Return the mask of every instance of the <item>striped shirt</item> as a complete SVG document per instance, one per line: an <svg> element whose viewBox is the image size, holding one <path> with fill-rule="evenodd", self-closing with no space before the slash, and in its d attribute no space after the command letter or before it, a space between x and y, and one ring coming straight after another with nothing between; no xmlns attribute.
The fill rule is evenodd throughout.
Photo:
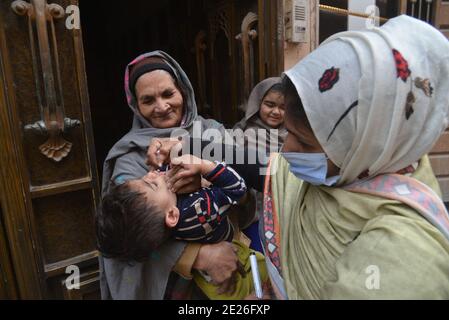
<svg viewBox="0 0 449 320"><path fill-rule="evenodd" d="M224 240L231 241L233 237L233 229L228 217L227 213L231 206L237 204L239 200L243 197L246 191L246 186L244 181L232 168L228 167L223 163L219 163L214 170L204 177L207 180L213 184L210 187L201 189L197 192L188 195L178 196L177 206L180 212L180 218L173 232L176 239L187 241L194 241L204 243L216 243Z"/></svg>

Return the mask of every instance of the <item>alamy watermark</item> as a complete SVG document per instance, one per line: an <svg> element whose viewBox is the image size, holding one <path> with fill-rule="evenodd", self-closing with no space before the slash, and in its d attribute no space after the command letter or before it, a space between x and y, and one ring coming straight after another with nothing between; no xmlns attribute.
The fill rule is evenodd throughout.
<svg viewBox="0 0 449 320"><path fill-rule="evenodd" d="M80 289L80 270L78 266L74 265L70 265L66 267L66 269L65 273L70 275L66 278L65 282L65 285L68 290Z"/></svg>
<svg viewBox="0 0 449 320"><path fill-rule="evenodd" d="M260 164L259 174L263 175L267 175L267 166L269 159L269 153L278 152L281 144L280 138L280 133L278 129L248 129L244 131L240 129L234 129L220 130L215 128L203 129L202 121L194 121L191 132L181 128L178 128L172 131L170 139L179 140L183 140L182 149L182 154L191 154L198 158L221 162L222 161L229 165L249 165ZM170 160L179 156L179 149L173 148L170 154ZM210 143L203 148L204 141L210 141ZM244 149L245 144L250 146ZM192 143L188 142L192 137ZM271 174L275 173L272 168Z"/></svg>
<svg viewBox="0 0 449 320"><path fill-rule="evenodd" d="M374 28L379 26L379 22L380 12L379 7L375 5L370 5L366 7L365 12L365 13L370 16L366 19L365 23L366 29L370 30Z"/></svg>
<svg viewBox="0 0 449 320"><path fill-rule="evenodd" d="M369 265L365 270L365 272L368 276L365 281L365 285L366 289L371 290L380 290L380 283L381 279L380 268L376 265Z"/></svg>
<svg viewBox="0 0 449 320"><path fill-rule="evenodd" d="M65 11L68 16L66 18L65 25L67 29L72 30L79 30L81 26L80 25L80 10L78 6L76 5L71 5L67 6Z"/></svg>

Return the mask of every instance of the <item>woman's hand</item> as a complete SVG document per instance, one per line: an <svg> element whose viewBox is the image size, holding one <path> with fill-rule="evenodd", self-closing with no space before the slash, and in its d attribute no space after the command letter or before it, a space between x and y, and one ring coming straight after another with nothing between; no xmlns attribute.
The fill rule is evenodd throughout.
<svg viewBox="0 0 449 320"><path fill-rule="evenodd" d="M184 155L182 156L171 160L171 167L172 169L167 172L167 183L172 192L181 193L190 193L196 191L202 187L202 175L205 175L212 171L217 165L209 161L200 159L192 155Z"/></svg>
<svg viewBox="0 0 449 320"><path fill-rule="evenodd" d="M167 173L167 184L171 191L180 194L185 194L194 192L199 190L202 186L202 176L193 169L185 169L179 166L169 170Z"/></svg>
<svg viewBox="0 0 449 320"><path fill-rule="evenodd" d="M177 157L179 153L182 148L182 143L179 139L175 138L153 138L149 146L147 153L147 159L146 164L155 168L160 168L164 164L170 163L170 156L173 155Z"/></svg>
<svg viewBox="0 0 449 320"><path fill-rule="evenodd" d="M216 244L206 244L201 246L197 257L193 266L196 269L207 273L212 279L213 284L220 286L217 293L221 294L226 292L232 294L235 289L235 273L239 267L238 258L236 253L237 249L229 242L224 241Z"/></svg>

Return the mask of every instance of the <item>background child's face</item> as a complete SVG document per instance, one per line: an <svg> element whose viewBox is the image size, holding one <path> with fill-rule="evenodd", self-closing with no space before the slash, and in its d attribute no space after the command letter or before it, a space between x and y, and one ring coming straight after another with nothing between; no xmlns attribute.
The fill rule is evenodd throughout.
<svg viewBox="0 0 449 320"><path fill-rule="evenodd" d="M263 99L260 108L259 114L262 121L267 125L273 128L277 128L283 124L284 120L284 114L285 110L284 101L284 96L282 93L275 91L269 91Z"/></svg>
<svg viewBox="0 0 449 320"><path fill-rule="evenodd" d="M147 200L152 204L157 206L164 212L176 206L176 194L170 191L167 185L166 178L164 173L158 172L153 171L144 176L140 179L130 181L131 187L144 194Z"/></svg>

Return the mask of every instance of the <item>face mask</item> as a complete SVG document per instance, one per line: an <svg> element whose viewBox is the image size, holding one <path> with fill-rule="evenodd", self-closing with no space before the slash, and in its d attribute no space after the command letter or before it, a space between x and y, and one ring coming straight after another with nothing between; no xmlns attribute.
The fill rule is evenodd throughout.
<svg viewBox="0 0 449 320"><path fill-rule="evenodd" d="M282 156L286 159L290 166L290 170L294 175L300 179L310 183L317 186L322 185L331 186L336 183L340 176L335 176L326 178L327 172L327 156L323 153L308 153L286 152L282 152Z"/></svg>

